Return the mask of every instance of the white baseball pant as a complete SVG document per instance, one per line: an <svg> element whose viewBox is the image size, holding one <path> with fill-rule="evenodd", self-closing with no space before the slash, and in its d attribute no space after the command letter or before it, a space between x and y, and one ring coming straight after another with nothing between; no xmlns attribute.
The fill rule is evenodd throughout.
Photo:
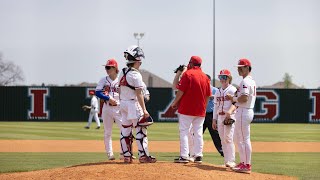
<svg viewBox="0 0 320 180"><path fill-rule="evenodd" d="M245 164L251 164L251 158L252 148L250 138L250 123L252 122L254 114L253 109L241 108L240 106L237 110L235 117L236 117L235 127L235 131L234 133L235 137L235 141L237 145L239 150L240 162L242 162Z"/></svg>
<svg viewBox="0 0 320 180"><path fill-rule="evenodd" d="M89 115L87 127L91 127L90 126L92 123L92 118L94 118L96 122L98 127L100 127L100 121L98 116L98 112L92 109L91 108Z"/></svg>
<svg viewBox="0 0 320 180"><path fill-rule="evenodd" d="M188 152L189 154L189 145L188 140L189 140L188 136L190 132L191 124L193 128L193 139L194 137L193 144L193 150L194 156L203 156L203 124L205 117L189 116L190 115L179 114L179 121L180 141L180 156L184 158L188 158L189 157Z"/></svg>
<svg viewBox="0 0 320 180"><path fill-rule="evenodd" d="M112 131L113 123L115 122L119 128L120 130L122 126L121 123L122 123L120 111L120 107L118 106L112 106L105 104L103 106L102 112L102 116L104 127L104 141L106 153L111 156L112 154L113 156L112 139ZM120 153L122 153L121 147L120 149Z"/></svg>
<svg viewBox="0 0 320 180"><path fill-rule="evenodd" d="M235 162L235 148L233 140L235 125L236 124L228 125L224 125L223 122L226 116L227 115L218 115L217 126L218 131L221 141L223 151L224 155L224 159L225 163L230 162Z"/></svg>

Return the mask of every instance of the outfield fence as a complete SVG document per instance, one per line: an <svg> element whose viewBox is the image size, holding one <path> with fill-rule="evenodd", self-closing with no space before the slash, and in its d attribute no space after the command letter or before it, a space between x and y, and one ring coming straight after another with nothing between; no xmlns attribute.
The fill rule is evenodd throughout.
<svg viewBox="0 0 320 180"><path fill-rule="evenodd" d="M90 105L90 99L89 92L94 90L94 87L41 87L19 86L2 86L0 89L0 121L87 121L88 113L81 110L82 105ZM254 110L255 114L253 122L274 123L320 123L320 89L257 89L257 98ZM176 111L169 106L174 98L174 93L171 88L149 88L151 99L146 105L149 112L155 121L174 122L178 120ZM104 104L100 101L100 107ZM196 103L196 98L192 103ZM101 107L99 115L101 115Z"/></svg>

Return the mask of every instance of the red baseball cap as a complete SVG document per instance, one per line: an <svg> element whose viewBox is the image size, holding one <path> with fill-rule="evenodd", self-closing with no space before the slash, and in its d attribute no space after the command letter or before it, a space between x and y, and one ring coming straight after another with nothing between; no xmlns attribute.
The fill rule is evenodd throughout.
<svg viewBox="0 0 320 180"><path fill-rule="evenodd" d="M238 61L238 65L235 66L239 67L250 66L251 68L251 62L247 59L243 58L245 59L241 59Z"/></svg>
<svg viewBox="0 0 320 180"><path fill-rule="evenodd" d="M189 63L193 63L195 65L201 65L202 61L202 59L198 56L192 56L189 62Z"/></svg>
<svg viewBox="0 0 320 180"><path fill-rule="evenodd" d="M94 95L95 93L95 91L89 91L90 96L91 95Z"/></svg>
<svg viewBox="0 0 320 180"><path fill-rule="evenodd" d="M106 65L102 65L105 66L111 66L116 68L117 70L118 68L118 64L116 60L114 59L109 59L108 61L107 59Z"/></svg>
<svg viewBox="0 0 320 180"><path fill-rule="evenodd" d="M222 75L231 76L231 72L227 69L222 69L224 70L221 70L219 75L218 76Z"/></svg>

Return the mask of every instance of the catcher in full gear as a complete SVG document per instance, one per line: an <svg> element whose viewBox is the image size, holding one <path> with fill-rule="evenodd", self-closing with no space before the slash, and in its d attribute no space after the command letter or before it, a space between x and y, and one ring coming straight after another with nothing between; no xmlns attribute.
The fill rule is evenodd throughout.
<svg viewBox="0 0 320 180"><path fill-rule="evenodd" d="M231 83L232 81L232 77L230 71L226 69L222 69L218 77L221 83L221 87L217 90L214 96L215 97L214 101L215 105L213 116L212 125L213 129L217 129L221 140L222 147L224 154L224 162L227 167L233 168L236 164L235 163L235 148L233 140L233 137L235 125L235 112L236 108L230 100L226 100L225 96L228 94L234 95L237 90Z"/></svg>
<svg viewBox="0 0 320 180"><path fill-rule="evenodd" d="M136 128L136 139L139 155L139 163L152 163L156 162L156 158L149 155L148 146L147 127L153 123L153 121L146 108L144 100L143 89L146 87L142 80L142 77L139 71L142 61L145 56L141 48L137 46L131 46L124 52L124 56L127 61L127 68L123 68L120 77L120 110L122 117L122 121L121 136L120 140L121 146L124 156L124 163L132 163L132 143L133 141L132 128Z"/></svg>

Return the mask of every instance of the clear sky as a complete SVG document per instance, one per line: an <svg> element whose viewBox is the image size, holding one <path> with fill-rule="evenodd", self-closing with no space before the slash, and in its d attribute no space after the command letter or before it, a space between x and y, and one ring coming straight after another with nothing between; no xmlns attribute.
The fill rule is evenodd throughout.
<svg viewBox="0 0 320 180"><path fill-rule="evenodd" d="M137 44L137 40L133 36L133 32L144 32L145 36L141 39L140 44L147 56L141 67L171 82L174 76L173 71L179 64L187 64L191 55L197 55L203 58L203 72L213 75L213 0L163 0L159 1L145 0L123 0L119 1L111 0L0 0L0 50L5 60L12 61L21 67L24 73L26 85L43 83L60 85L84 82L97 82L106 73L102 66L108 58L117 58L120 68L125 66L123 51L130 45ZM320 0L216 0L215 36L216 74L223 68L231 69L234 79L234 83L238 84L241 80L234 66L240 58L246 57L252 61L253 67L253 74L258 86L270 85L282 80L286 72L290 74L295 84L309 88L320 88Z"/></svg>

